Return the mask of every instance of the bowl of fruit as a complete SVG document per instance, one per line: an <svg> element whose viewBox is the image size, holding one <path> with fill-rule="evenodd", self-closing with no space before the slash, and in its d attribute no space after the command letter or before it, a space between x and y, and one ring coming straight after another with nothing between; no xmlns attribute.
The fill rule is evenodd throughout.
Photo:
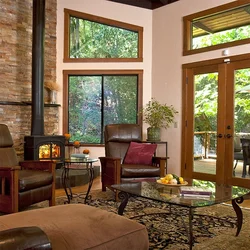
<svg viewBox="0 0 250 250"><path fill-rule="evenodd" d="M157 183L165 185L174 186L181 186L189 184L187 183L189 182L185 181L183 177L179 176L178 176L175 174L167 174L166 176L161 178L157 180Z"/></svg>

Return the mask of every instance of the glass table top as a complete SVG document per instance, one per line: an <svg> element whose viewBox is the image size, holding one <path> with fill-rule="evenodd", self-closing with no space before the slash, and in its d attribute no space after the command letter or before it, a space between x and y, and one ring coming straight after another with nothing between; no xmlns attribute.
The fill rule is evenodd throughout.
<svg viewBox="0 0 250 250"><path fill-rule="evenodd" d="M99 161L97 160L99 159L87 158L83 158L71 157L73 158L64 159L63 161L64 165L64 169L79 170L93 169L94 167L92 163Z"/></svg>
<svg viewBox="0 0 250 250"><path fill-rule="evenodd" d="M214 205L233 200L234 199L239 198L250 192L250 189L244 188L242 187L219 184L214 182L194 179L184 179L188 182L188 186L206 187L213 191L210 197L197 196L193 197L185 196L185 197L180 194L180 186L174 186L166 185L155 182L135 182L127 183L112 185L113 188L130 194L158 201L165 202L169 204L177 205L185 207L201 207Z"/></svg>
<svg viewBox="0 0 250 250"><path fill-rule="evenodd" d="M64 159L64 162L67 163L91 163L99 161L97 160L99 159L85 158L67 158L69 159Z"/></svg>

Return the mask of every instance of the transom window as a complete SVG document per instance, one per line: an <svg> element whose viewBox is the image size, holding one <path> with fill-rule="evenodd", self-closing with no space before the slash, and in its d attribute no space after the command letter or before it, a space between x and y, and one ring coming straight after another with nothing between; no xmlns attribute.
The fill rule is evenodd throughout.
<svg viewBox="0 0 250 250"><path fill-rule="evenodd" d="M102 71L94 70L96 71L64 71L64 132L72 134L70 140L73 141L77 140L84 144L103 144L103 129L106 124L128 123L141 123L141 117L138 116L142 105L142 71L138 70Z"/></svg>
<svg viewBox="0 0 250 250"><path fill-rule="evenodd" d="M183 54L185 55L208 51L211 50L223 48L249 43L250 41L250 0L240 0L227 4L223 5L207 10L190 15L183 18L184 24L184 50Z"/></svg>
<svg viewBox="0 0 250 250"><path fill-rule="evenodd" d="M121 22L71 10L65 9L65 29L64 36L65 34L64 45L64 62L72 62L79 61L81 62L90 61L142 61L142 50L143 28L141 27Z"/></svg>

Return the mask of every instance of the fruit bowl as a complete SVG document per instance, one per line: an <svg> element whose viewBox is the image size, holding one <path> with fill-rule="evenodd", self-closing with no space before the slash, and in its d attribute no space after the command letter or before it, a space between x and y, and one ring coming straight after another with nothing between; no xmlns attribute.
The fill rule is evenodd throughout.
<svg viewBox="0 0 250 250"><path fill-rule="evenodd" d="M158 178L157 183L168 186L183 186L188 185L188 182L187 181L183 181L185 182L181 184L176 184L166 183L162 183L162 181L163 180L159 179Z"/></svg>
<svg viewBox="0 0 250 250"><path fill-rule="evenodd" d="M166 174L165 176L157 180L157 183L169 186L183 186L188 184L188 182L184 180L184 178L180 176L178 176L175 174Z"/></svg>

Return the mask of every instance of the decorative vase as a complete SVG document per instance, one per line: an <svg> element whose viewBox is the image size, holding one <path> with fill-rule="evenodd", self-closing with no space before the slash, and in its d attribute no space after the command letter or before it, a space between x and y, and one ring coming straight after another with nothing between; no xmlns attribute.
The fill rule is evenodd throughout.
<svg viewBox="0 0 250 250"><path fill-rule="evenodd" d="M161 141L161 130L160 128L150 127L148 128L147 129L147 141Z"/></svg>
<svg viewBox="0 0 250 250"><path fill-rule="evenodd" d="M57 91L55 90L50 90L49 95L49 102L52 104L56 104L57 102Z"/></svg>
<svg viewBox="0 0 250 250"><path fill-rule="evenodd" d="M78 147L74 147L75 151L75 154L79 154L80 152L80 148Z"/></svg>

